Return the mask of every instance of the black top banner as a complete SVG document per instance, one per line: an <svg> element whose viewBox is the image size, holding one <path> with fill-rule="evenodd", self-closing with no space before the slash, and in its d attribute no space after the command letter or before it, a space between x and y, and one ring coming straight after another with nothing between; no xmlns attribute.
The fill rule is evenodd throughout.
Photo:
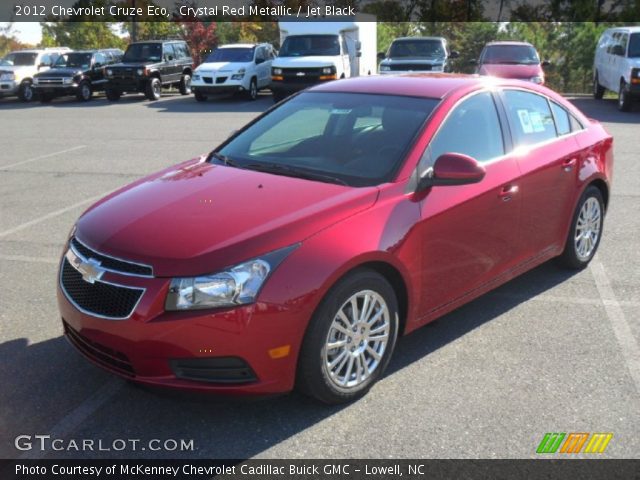
<svg viewBox="0 0 640 480"><path fill-rule="evenodd" d="M433 22L506 22L510 21L539 22L612 22L629 23L640 21L640 0L541 0L535 1L513 0L239 0L36 0L27 2L23 0L1 1L0 10L0 22L42 22L46 21L117 22L162 22L195 20L206 21L259 21L272 22L284 17L317 21L330 17L333 21L337 19L388 22L406 22L410 21Z"/></svg>
<svg viewBox="0 0 640 480"><path fill-rule="evenodd" d="M380 460L328 459L324 460L72 460L0 460L0 478L7 480L19 479L62 480L100 479L109 480L171 480L175 479L194 480L237 480L293 479L306 480L399 480L480 479L502 480L525 479L529 480L546 479L596 480L637 479L640 474L640 460L418 460Z"/></svg>

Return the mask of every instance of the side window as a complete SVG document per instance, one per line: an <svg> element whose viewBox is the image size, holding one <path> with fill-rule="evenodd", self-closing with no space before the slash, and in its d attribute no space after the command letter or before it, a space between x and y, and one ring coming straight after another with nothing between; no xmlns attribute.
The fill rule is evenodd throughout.
<svg viewBox="0 0 640 480"><path fill-rule="evenodd" d="M463 101L446 119L430 143L425 161L433 163L441 155L445 153L460 153L468 155L480 162L484 162L505 154L502 133L495 104L490 92L482 92ZM432 165L421 165L421 171Z"/></svg>
<svg viewBox="0 0 640 480"><path fill-rule="evenodd" d="M103 66L107 64L107 59L104 54L99 52L100 53L96 53L95 57L95 61L94 64L98 64Z"/></svg>
<svg viewBox="0 0 640 480"><path fill-rule="evenodd" d="M53 60L50 54L44 54L41 58L39 62L38 66L41 65L49 66L52 64Z"/></svg>
<svg viewBox="0 0 640 480"><path fill-rule="evenodd" d="M627 47L629 35L626 33L620 35L619 45L621 46L621 56L626 56L627 51Z"/></svg>
<svg viewBox="0 0 640 480"><path fill-rule="evenodd" d="M530 145L552 139L556 137L556 132L553 118L546 98L533 93L516 90L505 90L504 95L507 111L513 134L515 147Z"/></svg>
<svg viewBox="0 0 640 480"><path fill-rule="evenodd" d="M585 128L584 127L578 119L574 116L570 114L570 119L571 129L573 132L582 130Z"/></svg>
<svg viewBox="0 0 640 480"><path fill-rule="evenodd" d="M265 52L264 51L264 47L260 46L261 47L257 47L255 57L256 60L266 60Z"/></svg>
<svg viewBox="0 0 640 480"><path fill-rule="evenodd" d="M164 60L168 60L169 56L175 59L176 57L172 44L164 44L163 47L163 54Z"/></svg>
<svg viewBox="0 0 640 480"><path fill-rule="evenodd" d="M267 47L268 51L268 59L273 59L277 56L276 55L274 48L271 46L269 46Z"/></svg>
<svg viewBox="0 0 640 480"><path fill-rule="evenodd" d="M619 33L616 32L611 36L607 45L607 53L612 54L613 54L613 50L615 45L617 44L619 36Z"/></svg>
<svg viewBox="0 0 640 480"><path fill-rule="evenodd" d="M176 53L177 58L180 59L184 58L189 57L189 52L187 47L185 43L176 43L178 44L174 44L174 49Z"/></svg>
<svg viewBox="0 0 640 480"><path fill-rule="evenodd" d="M560 136L570 133L572 129L570 124L569 115L567 111L559 105L554 102L550 102L555 122L557 134Z"/></svg>

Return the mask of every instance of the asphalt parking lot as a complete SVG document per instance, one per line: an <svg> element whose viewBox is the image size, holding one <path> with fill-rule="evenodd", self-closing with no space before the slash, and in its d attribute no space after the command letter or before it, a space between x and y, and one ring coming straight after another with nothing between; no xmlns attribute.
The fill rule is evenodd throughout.
<svg viewBox="0 0 640 480"><path fill-rule="evenodd" d="M588 270L570 274L548 263L401 340L385 378L362 400L345 407L325 407L296 394L268 399L244 399L179 395L136 387L96 368L76 353L63 337L55 299L57 263L66 234L84 209L107 193L142 176L207 151L272 104L271 96L263 93L255 103L233 97L198 103L191 97L169 95L154 103L132 95L112 104L99 97L86 104L61 99L47 105L21 103L13 99L0 100L0 436L0 458L191 458L501 458L532 457L545 432L612 432L614 436L603 456L640 458L640 214L640 107L631 113L618 113L614 100L574 99L590 117L601 120L615 139L614 185L601 248ZM67 440L93 439L109 448L115 439L140 439L140 446L153 439L193 440L194 451L97 451L18 451L14 445L15 436L40 434Z"/></svg>

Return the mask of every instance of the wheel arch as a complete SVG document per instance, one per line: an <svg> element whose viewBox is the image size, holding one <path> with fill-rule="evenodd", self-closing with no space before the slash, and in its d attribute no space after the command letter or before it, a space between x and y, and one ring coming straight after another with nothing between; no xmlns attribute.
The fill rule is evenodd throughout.
<svg viewBox="0 0 640 480"><path fill-rule="evenodd" d="M609 202L609 188L607 184L604 180L600 178L596 178L590 182L585 186L585 190L591 186L594 186L599 189L602 195L604 203L605 212L607 211Z"/></svg>

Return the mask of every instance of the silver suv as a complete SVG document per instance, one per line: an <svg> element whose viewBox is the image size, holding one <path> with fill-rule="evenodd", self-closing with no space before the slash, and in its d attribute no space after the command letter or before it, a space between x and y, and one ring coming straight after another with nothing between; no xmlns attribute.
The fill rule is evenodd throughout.
<svg viewBox="0 0 640 480"><path fill-rule="evenodd" d="M27 102L33 100L34 94L34 90L32 87L33 77L36 73L48 70L61 54L71 51L68 47L56 47L52 48L12 51L0 60L0 97L18 96L20 100Z"/></svg>

